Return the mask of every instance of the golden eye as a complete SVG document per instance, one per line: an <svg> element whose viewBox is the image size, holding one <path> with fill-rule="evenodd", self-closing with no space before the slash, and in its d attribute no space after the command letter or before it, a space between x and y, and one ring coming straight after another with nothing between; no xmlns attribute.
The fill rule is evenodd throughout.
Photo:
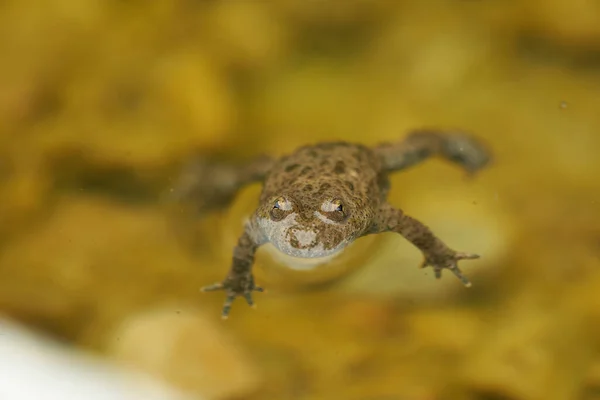
<svg viewBox="0 0 600 400"><path fill-rule="evenodd" d="M334 207L334 211L344 212L343 204L339 200L335 200L333 201L332 202L332 206Z"/></svg>
<svg viewBox="0 0 600 400"><path fill-rule="evenodd" d="M346 212L345 208L343 204L340 200L336 199L328 203L328 208L327 206L328 211L326 213L327 218L335 222L341 223L346 220L348 216Z"/></svg>
<svg viewBox="0 0 600 400"><path fill-rule="evenodd" d="M283 219L287 215L287 211L289 211L290 205L285 199L280 197L274 201L273 206L269 213L272 220L279 221Z"/></svg>
<svg viewBox="0 0 600 400"><path fill-rule="evenodd" d="M281 197L275 200L273 207L275 209L283 209L285 204L285 200Z"/></svg>

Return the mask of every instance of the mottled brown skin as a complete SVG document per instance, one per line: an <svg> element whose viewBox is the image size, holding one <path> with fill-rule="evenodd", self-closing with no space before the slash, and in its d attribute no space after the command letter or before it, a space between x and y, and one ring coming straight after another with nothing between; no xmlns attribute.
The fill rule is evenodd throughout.
<svg viewBox="0 0 600 400"><path fill-rule="evenodd" d="M258 208L248 222L234 249L231 269L224 281L203 288L204 291L224 290L227 296L222 313L223 319L228 316L233 300L242 295L249 305L253 306L252 292L264 290L255 284L252 271L256 250L268 241L281 251L291 256L309 258L332 256L361 236L385 232L397 232L423 252L425 260L421 267L431 266L439 279L443 269L448 269L466 285L470 285L457 266L458 260L479 258L476 254L463 253L452 250L433 234L427 226L388 203L386 199L390 186L388 175L410 167L432 156L439 156L460 166L471 175L489 163L490 157L483 145L468 134L422 130L411 133L399 143L386 143L371 148L358 144L343 142L323 143L301 147L291 154L276 160L264 157L240 166L218 165L204 165L197 170L195 181L188 184L188 189L196 194L203 209L208 210L227 205L239 188L251 182L264 181Z"/></svg>

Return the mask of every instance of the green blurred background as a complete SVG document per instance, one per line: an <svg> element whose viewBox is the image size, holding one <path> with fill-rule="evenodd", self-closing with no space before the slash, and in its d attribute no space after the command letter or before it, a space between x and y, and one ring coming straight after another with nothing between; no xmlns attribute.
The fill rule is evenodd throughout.
<svg viewBox="0 0 600 400"><path fill-rule="evenodd" d="M91 350L209 399L471 400L600 399L600 26L600 2L589 0L427 0L423 1L365 0L166 0L149 2L106 0L8 0L0 3L0 313L83 349ZM490 144L496 161L474 179L436 159L394 177L391 201L427 224L454 249L482 253L482 259L461 264L474 285L468 290L447 274L437 282L429 271L417 269L421 255L396 235L365 239L350 254L347 267L315 287L281 270L265 295L257 295L257 311L237 301L226 324L219 319L222 295L199 293L198 288L223 278L245 215L255 207L259 185L243 190L230 209L200 218L192 210L169 200L182 167L196 154L236 162L261 154L280 155L306 143L342 138L367 144L401 139L411 129L423 127L457 128L473 132ZM262 252L257 263L269 266L269 255Z"/></svg>

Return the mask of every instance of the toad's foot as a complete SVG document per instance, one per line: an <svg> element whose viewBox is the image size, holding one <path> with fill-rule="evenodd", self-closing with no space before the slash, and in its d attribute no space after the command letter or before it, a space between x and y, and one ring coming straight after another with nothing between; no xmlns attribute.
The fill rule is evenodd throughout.
<svg viewBox="0 0 600 400"><path fill-rule="evenodd" d="M441 279L442 269L448 269L467 287L471 287L471 282L462 273L456 263L461 260L471 260L481 258L478 254L455 252L451 250L446 253L440 254L427 254L424 261L420 267L423 268L430 266L434 269L435 276L437 279Z"/></svg>
<svg viewBox="0 0 600 400"><path fill-rule="evenodd" d="M252 296L252 292L264 292L265 290L261 287L255 285L253 275L243 275L233 278L227 277L223 282L214 284L201 288L201 291L206 292L225 290L227 296L222 309L222 319L227 319L231 308L231 306L236 297L244 297L250 307L255 308L255 305Z"/></svg>
<svg viewBox="0 0 600 400"><path fill-rule="evenodd" d="M471 176L492 162L491 152L481 140L465 132L447 132L429 129L420 129L413 132L400 142L394 143L383 143L374 148L382 163L383 167L388 173L400 171L422 162L432 156L438 156L463 168Z"/></svg>
<svg viewBox="0 0 600 400"><path fill-rule="evenodd" d="M445 136L442 142L442 154L446 159L463 167L469 176L474 176L480 170L488 165L492 159L491 155L482 142L472 136L465 134L456 133Z"/></svg>

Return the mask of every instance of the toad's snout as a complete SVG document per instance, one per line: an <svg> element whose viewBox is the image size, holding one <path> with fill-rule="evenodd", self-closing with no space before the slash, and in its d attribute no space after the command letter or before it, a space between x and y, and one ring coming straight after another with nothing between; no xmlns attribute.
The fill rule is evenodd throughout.
<svg viewBox="0 0 600 400"><path fill-rule="evenodd" d="M290 228L287 235L291 245L296 248L300 249L314 247L316 243L317 234L314 231L295 228Z"/></svg>

